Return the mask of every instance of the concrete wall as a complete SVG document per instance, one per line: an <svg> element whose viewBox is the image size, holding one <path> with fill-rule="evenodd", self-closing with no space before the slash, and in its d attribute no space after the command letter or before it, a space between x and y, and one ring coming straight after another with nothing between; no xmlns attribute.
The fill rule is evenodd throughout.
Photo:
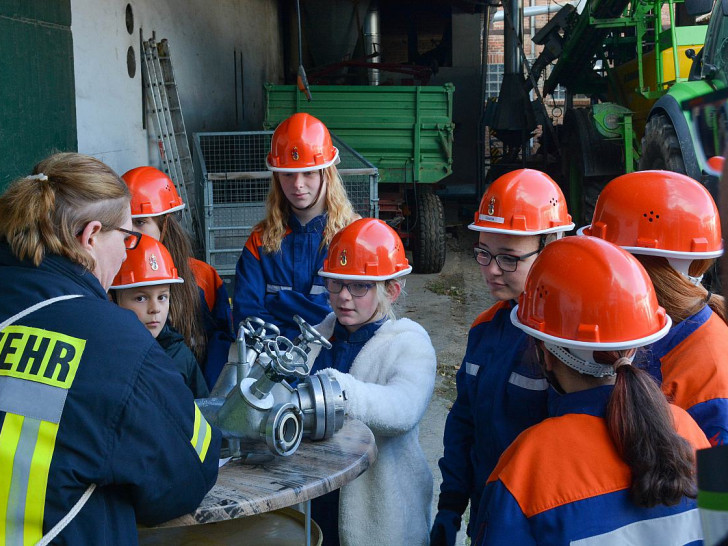
<svg viewBox="0 0 728 546"><path fill-rule="evenodd" d="M149 122L149 135L143 126L144 113L140 45L140 36L145 40L155 34L158 41L167 37L188 136L200 131L258 130L262 127L264 102L263 85L266 81L282 83L283 64L277 0L185 0L71 0L79 152L90 154L106 162L120 173L142 164L160 165L159 155L154 143L154 125ZM136 74L130 78L127 66L127 52L131 46L136 64ZM131 33L126 30L126 4L132 5L133 27ZM240 57L242 53L244 79L241 91Z"/></svg>

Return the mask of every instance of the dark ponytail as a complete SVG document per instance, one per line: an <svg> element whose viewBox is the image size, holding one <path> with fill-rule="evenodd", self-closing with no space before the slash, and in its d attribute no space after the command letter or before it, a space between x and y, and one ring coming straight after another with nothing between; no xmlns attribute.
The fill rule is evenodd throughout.
<svg viewBox="0 0 728 546"><path fill-rule="evenodd" d="M685 496L694 498L697 494L694 470L694 451L691 445L675 431L672 413L664 395L650 375L644 371L631 365L621 365L617 369L615 386L607 406L606 424L617 450L632 472L631 494L633 502L642 507L652 507L659 504L676 505Z"/></svg>

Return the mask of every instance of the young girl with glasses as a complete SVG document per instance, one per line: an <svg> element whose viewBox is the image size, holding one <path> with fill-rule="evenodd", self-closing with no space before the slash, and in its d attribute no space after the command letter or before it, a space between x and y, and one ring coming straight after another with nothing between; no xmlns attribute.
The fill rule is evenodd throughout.
<svg viewBox="0 0 728 546"><path fill-rule="evenodd" d="M334 236L320 274L325 280L332 311L316 329L332 341L332 349L322 351L319 345L312 350L313 373L325 373L336 379L346 394L346 414L367 424L374 434L378 450L377 460L363 475L336 491L314 500L312 504L312 517L323 529L324 545L399 544L416 545L427 544L430 522L432 491L432 475L418 440L418 425L427 408L434 387L436 364L436 355L428 335L420 325L406 318L396 319L391 308L402 292L403 277L411 271L400 238L393 229L380 220L368 218L357 220Z"/></svg>
<svg viewBox="0 0 728 546"><path fill-rule="evenodd" d="M509 314L524 287L529 269L544 246L573 228L564 197L557 184L544 173L527 168L507 173L494 181L484 195L474 221L469 227L480 235L473 251L487 287L497 303L477 317L470 330L465 357L456 377L457 397L447 418L444 435L444 453L439 463L443 478L436 517L431 532L431 541L434 546L455 544L462 517L469 503L472 523L486 481L502 453L520 432L546 417L547 382L537 365L532 351L527 350L526 336L509 322ZM466 530L471 537L472 524Z"/></svg>

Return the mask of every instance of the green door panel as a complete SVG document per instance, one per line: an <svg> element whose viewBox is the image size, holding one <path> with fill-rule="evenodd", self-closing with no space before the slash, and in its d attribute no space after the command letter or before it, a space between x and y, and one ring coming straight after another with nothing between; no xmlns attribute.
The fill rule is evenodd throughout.
<svg viewBox="0 0 728 546"><path fill-rule="evenodd" d="M34 164L53 151L77 151L77 140L70 0L0 0L0 118L0 193L14 178L28 173Z"/></svg>

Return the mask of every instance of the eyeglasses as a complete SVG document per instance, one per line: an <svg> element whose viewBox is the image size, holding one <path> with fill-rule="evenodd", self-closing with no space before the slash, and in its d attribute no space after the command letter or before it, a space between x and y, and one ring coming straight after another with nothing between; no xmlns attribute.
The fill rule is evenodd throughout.
<svg viewBox="0 0 728 546"><path fill-rule="evenodd" d="M504 272L513 272L517 270L518 263L527 258L540 252L541 248L521 256L516 256L508 254L503 254L493 255L486 250L479 247L474 247L474 258L481 266L488 266L495 259L497 266Z"/></svg>
<svg viewBox="0 0 728 546"><path fill-rule="evenodd" d="M131 250L135 249L138 245L143 235L141 232L133 231L118 227L112 229L114 229L121 232L126 234L124 241L126 250Z"/></svg>
<svg viewBox="0 0 728 546"><path fill-rule="evenodd" d="M365 296L374 285L373 283L354 282L350 283L344 283L339 280L330 278L325 278L325 287L330 293L339 294L343 288L347 289L351 296L357 298Z"/></svg>

